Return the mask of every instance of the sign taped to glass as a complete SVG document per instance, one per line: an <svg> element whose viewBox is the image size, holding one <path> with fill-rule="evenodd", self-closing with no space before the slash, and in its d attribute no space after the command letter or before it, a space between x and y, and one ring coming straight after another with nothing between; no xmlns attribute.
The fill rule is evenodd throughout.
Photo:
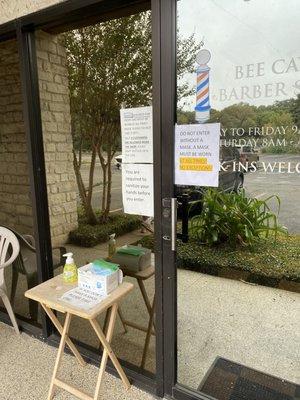
<svg viewBox="0 0 300 400"><path fill-rule="evenodd" d="M220 135L220 123L214 123L212 124L202 124L176 125L175 132L175 183L179 185L205 186L218 187L219 183L219 157Z"/></svg>

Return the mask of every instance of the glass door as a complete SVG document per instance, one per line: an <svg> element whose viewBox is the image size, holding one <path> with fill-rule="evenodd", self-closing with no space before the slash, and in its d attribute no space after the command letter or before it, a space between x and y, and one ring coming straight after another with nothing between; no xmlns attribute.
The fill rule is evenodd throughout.
<svg viewBox="0 0 300 400"><path fill-rule="evenodd" d="M300 255L299 251L300 215L300 134L300 64L298 19L300 10L298 1L290 0L288 9L284 1L200 0L181 0L177 5L177 122L174 141L174 190L178 205L176 266L177 284L177 362L177 385L184 387L191 398L210 398L218 400L246 399L296 399L300 392L300 383L298 351L300 344L299 328L300 316ZM175 397L182 398L179 391L175 388Z"/></svg>
<svg viewBox="0 0 300 400"><path fill-rule="evenodd" d="M65 263L64 253L72 253L77 266L92 270L92 264L119 266L123 273L124 281L132 282L136 289L123 302L119 310L113 344L117 355L130 368L153 379L156 373L155 324L153 323L155 304L155 288L153 182L152 86L151 76L152 64L152 47L151 10L115 19L55 35L39 31L36 35L43 128L51 235L53 250L53 275L61 274ZM99 345L86 323L76 319L71 327L71 335L85 347L97 354ZM104 327L107 316L103 315L98 319ZM40 316L37 309L32 318L39 320ZM144 90L136 91L137 84Z"/></svg>

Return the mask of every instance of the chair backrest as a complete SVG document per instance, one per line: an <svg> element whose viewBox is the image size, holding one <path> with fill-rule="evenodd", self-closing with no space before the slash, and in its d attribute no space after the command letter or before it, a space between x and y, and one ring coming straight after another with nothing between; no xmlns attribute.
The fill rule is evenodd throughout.
<svg viewBox="0 0 300 400"><path fill-rule="evenodd" d="M16 236L13 232L6 228L0 226L0 270L3 270L3 268L11 264L12 264L19 254L20 250L20 247L19 242Z"/></svg>
<svg viewBox="0 0 300 400"><path fill-rule="evenodd" d="M34 252L36 251L35 246L35 240L33 236L28 234L21 234L9 226L2 225L1 227L6 228L10 231L14 233L17 238L19 242L21 251L23 246L23 245Z"/></svg>
<svg viewBox="0 0 300 400"><path fill-rule="evenodd" d="M27 271L25 267L24 262L29 262L31 269L37 270L36 263L36 258L35 254L36 252L35 245L35 241L33 236L28 234L21 234L12 228L11 227L2 225L3 228L6 228L14 234L18 240L20 248L19 256L14 260L13 264L13 268L20 273L27 276ZM0 273L1 275L1 268Z"/></svg>

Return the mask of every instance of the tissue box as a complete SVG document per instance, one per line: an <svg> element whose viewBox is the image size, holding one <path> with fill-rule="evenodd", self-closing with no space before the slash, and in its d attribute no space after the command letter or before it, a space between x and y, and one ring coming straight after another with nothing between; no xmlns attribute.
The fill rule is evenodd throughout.
<svg viewBox="0 0 300 400"><path fill-rule="evenodd" d="M95 274L92 270L92 262L78 269L78 287L90 290L100 295L107 295L117 288L122 281L122 271L120 270L113 272L109 275L105 276Z"/></svg>
<svg viewBox="0 0 300 400"><path fill-rule="evenodd" d="M143 254L139 255L121 254L115 253L110 259L111 262L118 264L122 267L132 272L136 272L141 271L151 266L151 250L138 246L127 245L129 246L123 246L129 249L135 249L142 250Z"/></svg>

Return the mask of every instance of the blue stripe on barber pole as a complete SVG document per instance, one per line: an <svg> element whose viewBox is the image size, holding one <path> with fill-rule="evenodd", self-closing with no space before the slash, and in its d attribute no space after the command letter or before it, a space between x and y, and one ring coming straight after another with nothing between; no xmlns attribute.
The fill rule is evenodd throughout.
<svg viewBox="0 0 300 400"><path fill-rule="evenodd" d="M209 72L210 68L206 66L202 67L200 66L197 70L197 91L196 104L195 111L199 114L195 117L200 121L205 121L209 119L209 112L211 108L210 104L209 91ZM201 112L203 112L203 116L201 116Z"/></svg>
<svg viewBox="0 0 300 400"><path fill-rule="evenodd" d="M207 78L204 82L197 86L197 91L198 93L201 89L209 84L209 78Z"/></svg>

